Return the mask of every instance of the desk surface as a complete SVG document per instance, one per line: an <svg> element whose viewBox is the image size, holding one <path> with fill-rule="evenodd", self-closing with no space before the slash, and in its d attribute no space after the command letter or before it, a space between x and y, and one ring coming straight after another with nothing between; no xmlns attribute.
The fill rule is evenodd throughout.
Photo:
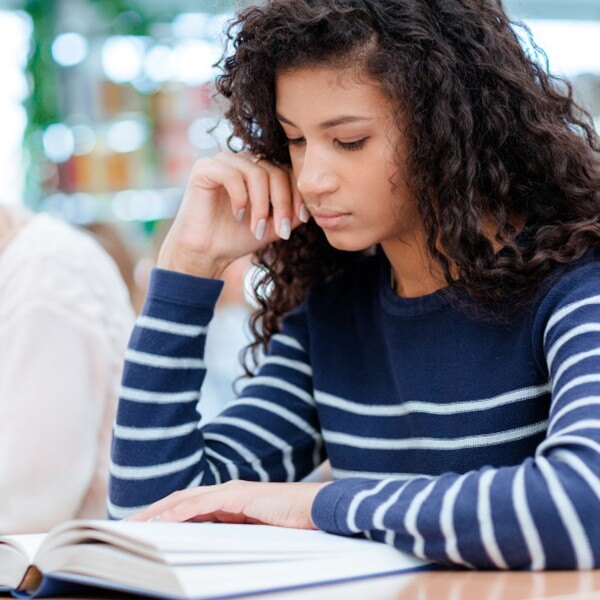
<svg viewBox="0 0 600 600"><path fill-rule="evenodd" d="M252 596L251 599L278 600L479 600L524 600L546 598L557 600L600 600L600 570L583 572L552 572L540 573L518 572L425 572L387 577L357 582L258 596ZM95 595L94 600L124 598L124 595ZM68 600L78 600L72 597Z"/></svg>
<svg viewBox="0 0 600 600"><path fill-rule="evenodd" d="M584 572L551 572L545 573L503 572L425 572L398 576L394 576L318 589L271 595L271 600L323 600L327 599L352 600L454 600L523 600L543 598L583 600L600 600L600 570Z"/></svg>

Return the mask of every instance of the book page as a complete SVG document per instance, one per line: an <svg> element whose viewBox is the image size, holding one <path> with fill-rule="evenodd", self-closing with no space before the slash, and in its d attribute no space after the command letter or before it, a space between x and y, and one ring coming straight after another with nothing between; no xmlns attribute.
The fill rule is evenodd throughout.
<svg viewBox="0 0 600 600"><path fill-rule="evenodd" d="M43 534L25 534L4 536L0 537L0 543L5 543L15 547L25 556L29 563L32 563L35 555L37 551L42 544L47 534L41 533Z"/></svg>
<svg viewBox="0 0 600 600"><path fill-rule="evenodd" d="M432 567L428 563L372 541L369 551L361 555L344 555L317 560L290 561L283 563L251 565L223 565L200 569L178 567L175 571L186 596L190 598L214 597L263 592L274 590L325 584L400 573L406 573ZM379 553L378 546L384 551Z"/></svg>
<svg viewBox="0 0 600 600"><path fill-rule="evenodd" d="M171 552L250 553L301 555L317 553L322 554L345 552L361 552L371 547L372 542L361 538L355 538L332 535L321 531L276 527L261 525L248 525L213 523L167 523L92 521L73 521L54 530L50 533L42 551L61 545L69 545L81 541L93 539L96 531L107 534L99 538L131 551L138 546L141 555L145 551L166 555Z"/></svg>
<svg viewBox="0 0 600 600"><path fill-rule="evenodd" d="M15 587L21 582L27 569L34 561L34 556L45 538L45 534L25 534L21 535L12 535L0 537L0 589L5 590Z"/></svg>
<svg viewBox="0 0 600 600"><path fill-rule="evenodd" d="M62 548L56 548L44 557L44 564L39 565L47 574L60 578L66 577L72 581L77 581L79 576L92 579L101 587L112 587L126 591L194 598L218 597L293 587L321 584L331 582L403 572L428 567L427 563L399 552L388 546L370 542L366 551L359 553L341 553L337 556L331 555L324 558L317 554L309 558L296 559L291 557L286 561L261 561L259 557L254 557L255 562L228 563L225 552L221 564L212 564L208 561L195 564L172 566L149 560L107 545L88 543ZM247 560L253 560L251 552Z"/></svg>

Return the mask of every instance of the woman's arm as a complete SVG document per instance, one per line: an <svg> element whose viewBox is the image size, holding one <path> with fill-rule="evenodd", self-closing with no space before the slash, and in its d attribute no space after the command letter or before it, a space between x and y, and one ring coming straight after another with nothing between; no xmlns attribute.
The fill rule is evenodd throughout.
<svg viewBox="0 0 600 600"><path fill-rule="evenodd" d="M590 569L600 566L600 265L595 263L560 285L562 290L545 322L543 352L552 383L552 401L547 438L538 448L534 456L515 466L482 469L461 475L451 473L430 479L419 478L406 483L391 479L376 482L360 479L339 480L325 487L316 497L312 511L313 520L320 529L339 534L365 533L371 538L391 544L404 551L445 564L479 568L520 569Z"/></svg>
<svg viewBox="0 0 600 600"><path fill-rule="evenodd" d="M105 371L109 364L105 344L79 318L75 318L64 309L52 308L46 302L25 307L4 324L0 333L0 529L3 533L44 531L65 520L76 517L92 478L96 464L99 426L102 418Z"/></svg>
<svg viewBox="0 0 600 600"><path fill-rule="evenodd" d="M199 415L196 407L205 373L203 356L206 332L223 282L159 269L153 272L146 304L134 330L127 353L119 408L113 437L109 513L112 518L123 518L177 490L220 483L236 479L259 481L298 481L323 461L323 449L312 390L312 372L306 351L307 337L304 309L300 307L285 319L282 332L272 338L270 351L259 372L216 420L198 430Z"/></svg>

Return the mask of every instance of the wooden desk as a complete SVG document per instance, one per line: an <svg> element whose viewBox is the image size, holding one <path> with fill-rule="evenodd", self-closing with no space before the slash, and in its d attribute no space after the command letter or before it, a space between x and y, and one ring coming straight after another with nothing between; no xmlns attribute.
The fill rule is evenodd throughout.
<svg viewBox="0 0 600 600"><path fill-rule="evenodd" d="M545 573L503 572L427 572L382 578L375 580L344 584L309 591L307 590L271 595L271 600L376 600L525 600L543 598L552 598L556 600L600 600L600 570L584 572L549 572Z"/></svg>
<svg viewBox="0 0 600 600"><path fill-rule="evenodd" d="M600 600L600 570L584 572L558 572L536 573L512 572L426 572L381 578L357 582L251 597L252 599L273 600L530 600L542 598L552 598L556 600ZM99 595L94 600L124 598L124 595ZM67 600L77 600L72 597Z"/></svg>

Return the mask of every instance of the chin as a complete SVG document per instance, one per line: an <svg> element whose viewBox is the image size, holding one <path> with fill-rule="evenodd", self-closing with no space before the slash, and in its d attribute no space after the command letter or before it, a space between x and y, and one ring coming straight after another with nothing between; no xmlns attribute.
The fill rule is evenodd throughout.
<svg viewBox="0 0 600 600"><path fill-rule="evenodd" d="M333 232L326 232L326 238L331 246L338 250L352 252L359 252L370 248L378 243L378 240L373 241L372 239L362 239L354 234L345 234Z"/></svg>

